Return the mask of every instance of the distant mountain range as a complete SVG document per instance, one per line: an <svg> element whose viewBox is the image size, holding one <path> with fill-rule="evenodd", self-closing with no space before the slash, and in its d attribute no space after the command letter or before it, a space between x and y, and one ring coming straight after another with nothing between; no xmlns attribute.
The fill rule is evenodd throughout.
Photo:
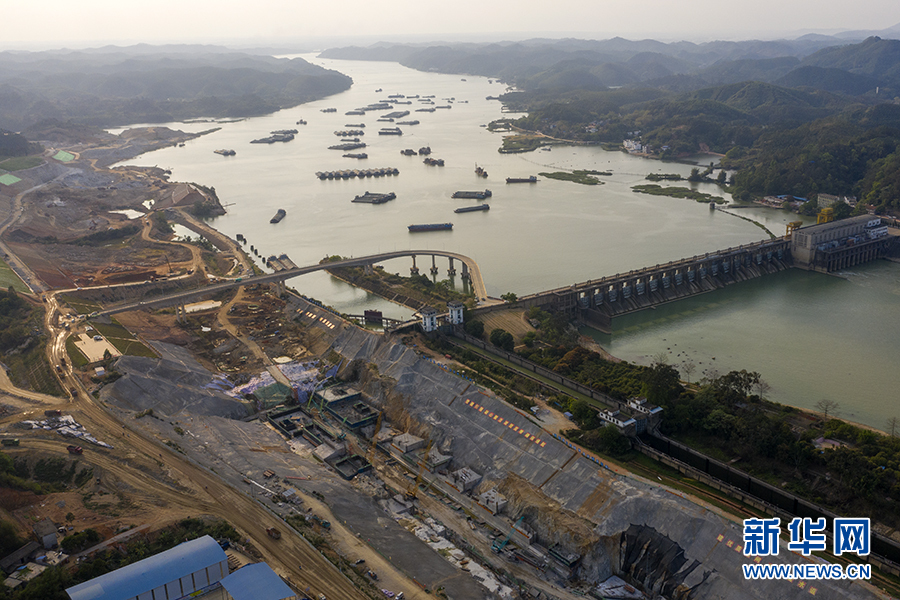
<svg viewBox="0 0 900 600"><path fill-rule="evenodd" d="M390 60L421 70L497 77L521 90L565 92L576 89L599 90L622 86L654 87L670 91L688 91L745 81L757 81L795 88L814 89L855 96L893 93L900 90L900 41L873 37L852 45L840 36L807 35L794 40L692 43L688 42L664 43L653 40L632 41L618 38L600 41L535 39L524 42L488 44L462 44L435 46L380 44L366 48L350 47L325 50L322 57L364 60ZM887 31L900 30L900 24Z"/></svg>
<svg viewBox="0 0 900 600"><path fill-rule="evenodd" d="M348 89L353 81L345 75L313 65L301 59L285 59L235 52L212 46L157 46L139 45L125 48L109 47L78 51L0 52L0 128L19 131L44 119L55 119L108 127L144 122L161 122L194 118L235 118L261 115Z"/></svg>

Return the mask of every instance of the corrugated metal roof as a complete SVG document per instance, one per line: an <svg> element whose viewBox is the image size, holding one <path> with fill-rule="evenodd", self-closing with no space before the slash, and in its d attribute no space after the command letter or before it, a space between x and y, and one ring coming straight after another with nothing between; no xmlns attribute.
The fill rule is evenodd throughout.
<svg viewBox="0 0 900 600"><path fill-rule="evenodd" d="M70 588L66 591L72 600L123 600L134 597L217 563L228 560L225 553L215 540L208 535L181 544L173 548Z"/></svg>
<svg viewBox="0 0 900 600"><path fill-rule="evenodd" d="M220 583L234 600L283 600L287 598L294 598L295 594L266 563L256 563L247 565L223 579Z"/></svg>

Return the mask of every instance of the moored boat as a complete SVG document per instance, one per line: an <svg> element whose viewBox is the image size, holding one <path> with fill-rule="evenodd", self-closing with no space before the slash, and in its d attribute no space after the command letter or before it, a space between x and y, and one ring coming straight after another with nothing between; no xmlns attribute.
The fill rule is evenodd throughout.
<svg viewBox="0 0 900 600"><path fill-rule="evenodd" d="M452 230L453 224L451 223L438 223L434 224L417 224L409 225L408 228L409 232L435 231L438 230Z"/></svg>
<svg viewBox="0 0 900 600"><path fill-rule="evenodd" d="M473 206L463 207L455 209L454 213L462 213L480 211L486 211L490 209L489 203L482 204Z"/></svg>
<svg viewBox="0 0 900 600"><path fill-rule="evenodd" d="M283 209L278 209L278 210L275 215L270 219L270 223L275 224L280 222L286 215L286 211Z"/></svg>
<svg viewBox="0 0 900 600"><path fill-rule="evenodd" d="M538 180L536 176L531 176L527 178L507 178L506 181L508 183L536 183Z"/></svg>
<svg viewBox="0 0 900 600"><path fill-rule="evenodd" d="M487 189L483 191L458 191L453 193L451 197L455 198L483 199L492 196L492 192Z"/></svg>

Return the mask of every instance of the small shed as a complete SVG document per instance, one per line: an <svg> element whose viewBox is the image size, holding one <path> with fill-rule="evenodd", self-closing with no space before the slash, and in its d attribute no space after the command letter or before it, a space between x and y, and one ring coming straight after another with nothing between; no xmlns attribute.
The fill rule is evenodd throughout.
<svg viewBox="0 0 900 600"><path fill-rule="evenodd" d="M39 541L45 549L50 549L58 546L57 527L49 518L46 518L34 525L33 530Z"/></svg>

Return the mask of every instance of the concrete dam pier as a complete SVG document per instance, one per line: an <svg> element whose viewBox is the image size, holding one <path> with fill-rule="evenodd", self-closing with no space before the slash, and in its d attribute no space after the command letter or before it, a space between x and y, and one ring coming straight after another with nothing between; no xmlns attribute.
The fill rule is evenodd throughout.
<svg viewBox="0 0 900 600"><path fill-rule="evenodd" d="M890 235L889 226L896 226L895 222L885 223L878 217L865 215L801 228L784 237L743 245L572 285L525 296L517 300L516 305L526 308L539 306L580 318L605 333L611 333L612 318L710 291L792 267L827 273L848 268L887 256L897 245L898 235ZM489 312L497 307L477 307L473 312Z"/></svg>
<svg viewBox="0 0 900 600"><path fill-rule="evenodd" d="M612 318L724 287L730 284L786 269L792 265L790 249L791 241L786 238L739 246L594 280L523 297L516 302L521 307L542 306L581 318L602 331L610 333Z"/></svg>

